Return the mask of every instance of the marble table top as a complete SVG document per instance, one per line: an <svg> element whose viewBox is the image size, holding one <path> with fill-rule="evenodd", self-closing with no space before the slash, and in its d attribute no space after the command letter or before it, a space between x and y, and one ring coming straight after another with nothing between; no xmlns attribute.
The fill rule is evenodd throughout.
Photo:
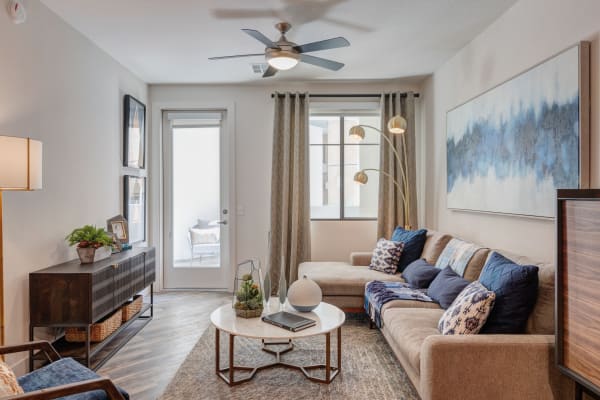
<svg viewBox="0 0 600 400"><path fill-rule="evenodd" d="M345 322L345 314L342 310L335 306L322 301L312 312L304 313L299 312L294 309L286 302L284 308L280 309L278 298L271 298L268 305L263 311L263 316L282 311L293 313L317 321L316 325L312 327L296 332L292 332L265 322L260 317L250 318L237 317L231 304L224 305L216 309L211 315L210 319L212 324L220 330L238 336L260 339L292 339L313 336L328 333L340 327Z"/></svg>

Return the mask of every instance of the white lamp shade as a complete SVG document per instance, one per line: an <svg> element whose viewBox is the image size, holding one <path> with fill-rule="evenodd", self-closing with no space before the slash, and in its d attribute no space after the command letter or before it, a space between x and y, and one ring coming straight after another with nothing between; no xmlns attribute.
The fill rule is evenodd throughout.
<svg viewBox="0 0 600 400"><path fill-rule="evenodd" d="M38 190L42 188L42 142L26 138L6 136L0 136L0 190Z"/></svg>
<svg viewBox="0 0 600 400"><path fill-rule="evenodd" d="M407 128L407 123L406 119L399 115L395 115L388 121L388 125L387 126L389 131L394 134L401 134L405 132Z"/></svg>
<svg viewBox="0 0 600 400"><path fill-rule="evenodd" d="M288 70L294 67L298 64L299 60L295 58L291 57L281 56L277 56L279 57L274 57L267 60L268 64L275 68L279 70Z"/></svg>

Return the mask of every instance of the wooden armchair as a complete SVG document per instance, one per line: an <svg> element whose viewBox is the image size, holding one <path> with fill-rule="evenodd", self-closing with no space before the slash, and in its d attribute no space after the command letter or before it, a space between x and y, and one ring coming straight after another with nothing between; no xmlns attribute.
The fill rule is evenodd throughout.
<svg viewBox="0 0 600 400"><path fill-rule="evenodd" d="M98 390L105 391L108 400L126 400L126 398L112 381L107 378L98 377L94 379L89 379L78 382L69 383L27 392L23 394L6 397L6 399L15 400L19 399L36 400L46 400ZM25 344L9 346L0 346L0 355L4 355L14 353L28 351L40 351L51 364L60 360L61 357L49 341L34 341ZM95 375L92 371L88 370L91 375ZM82 368L87 370L83 365Z"/></svg>

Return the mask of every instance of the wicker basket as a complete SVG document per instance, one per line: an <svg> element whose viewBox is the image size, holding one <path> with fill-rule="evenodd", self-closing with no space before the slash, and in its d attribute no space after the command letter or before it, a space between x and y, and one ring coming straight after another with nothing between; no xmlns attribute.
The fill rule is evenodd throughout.
<svg viewBox="0 0 600 400"><path fill-rule="evenodd" d="M143 295L135 295L133 299L125 304L121 309L122 313L122 322L125 322L131 319L135 315L141 311L143 304Z"/></svg>
<svg viewBox="0 0 600 400"><path fill-rule="evenodd" d="M236 316L244 318L251 318L260 317L263 311L262 307L257 309L251 310L241 309L235 308L235 310Z"/></svg>
<svg viewBox="0 0 600 400"><path fill-rule="evenodd" d="M90 330L90 342L101 342L117 330L121 324L122 313L120 309L119 310L98 323L91 325ZM65 328L65 339L69 342L86 342L86 330L83 328Z"/></svg>

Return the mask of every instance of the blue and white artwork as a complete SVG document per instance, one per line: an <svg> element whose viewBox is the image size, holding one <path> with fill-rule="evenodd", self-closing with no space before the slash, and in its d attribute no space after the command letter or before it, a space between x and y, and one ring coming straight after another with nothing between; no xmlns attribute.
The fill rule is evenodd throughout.
<svg viewBox="0 0 600 400"><path fill-rule="evenodd" d="M570 49L448 112L447 117L447 204L449 208L524 215L551 217L555 215L555 189L560 188L580 188L580 90L579 86L580 68L579 45Z"/></svg>

